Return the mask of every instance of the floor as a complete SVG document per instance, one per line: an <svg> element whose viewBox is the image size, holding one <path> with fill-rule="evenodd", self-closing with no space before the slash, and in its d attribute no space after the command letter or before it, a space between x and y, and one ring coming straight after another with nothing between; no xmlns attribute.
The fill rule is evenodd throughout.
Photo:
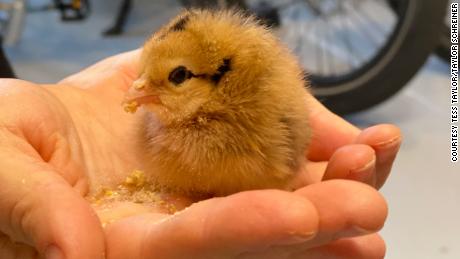
<svg viewBox="0 0 460 259"><path fill-rule="evenodd" d="M365 127L379 123L394 123L404 131L405 140L391 177L383 189L390 206L390 216L382 233L387 242L389 259L455 259L460 258L460 240L458 236L460 229L460 164L450 164L449 124L450 94L449 87L449 66L433 55L420 72L400 94L385 103L374 108L346 118L360 127ZM139 47L146 36L179 10L178 4L174 1L153 1L146 5L146 0L138 0L124 36L113 38L102 38L101 33L110 23L119 1L109 6L107 1L94 1L93 14L88 20L78 23L61 23L55 11L28 13L25 29L20 44L5 48L20 78L43 83L55 82L105 57ZM43 0L30 1L36 7L49 1Z"/></svg>

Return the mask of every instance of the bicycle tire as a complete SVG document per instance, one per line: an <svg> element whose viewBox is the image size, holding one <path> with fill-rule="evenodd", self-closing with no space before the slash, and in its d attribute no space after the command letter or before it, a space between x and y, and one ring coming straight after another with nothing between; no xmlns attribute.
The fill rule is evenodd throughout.
<svg viewBox="0 0 460 259"><path fill-rule="evenodd" d="M326 106L334 112L343 115L364 110L380 103L388 99L393 96L405 86L424 64L438 43L446 9L447 0L440 0L436 1L426 0L412 0L408 2L407 9L404 16L400 18L400 25L396 32L392 37L385 50L363 69L363 73L354 79L347 83L336 87L342 87L341 92L327 92L327 88L324 90L320 88L312 89L316 97Z"/></svg>
<svg viewBox="0 0 460 259"><path fill-rule="evenodd" d="M451 58L451 48L450 33L450 29L446 24L442 29L442 33L440 42L436 50L436 54L442 59L446 62L450 62Z"/></svg>

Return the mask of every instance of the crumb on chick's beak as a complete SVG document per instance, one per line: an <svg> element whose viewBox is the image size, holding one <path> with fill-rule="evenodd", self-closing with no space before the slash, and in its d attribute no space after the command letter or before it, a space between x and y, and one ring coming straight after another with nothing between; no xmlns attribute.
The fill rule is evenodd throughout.
<svg viewBox="0 0 460 259"><path fill-rule="evenodd" d="M148 82L142 77L132 83L134 84L129 88L127 93L123 102L123 107L126 112L131 113L135 113L140 106L146 104L160 104L161 102L159 96L155 94L148 90L147 83Z"/></svg>

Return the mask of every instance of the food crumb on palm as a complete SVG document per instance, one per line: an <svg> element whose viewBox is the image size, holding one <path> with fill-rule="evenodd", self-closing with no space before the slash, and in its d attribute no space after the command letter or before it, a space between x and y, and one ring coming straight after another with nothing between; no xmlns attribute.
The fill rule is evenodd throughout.
<svg viewBox="0 0 460 259"><path fill-rule="evenodd" d="M176 213L177 209L173 203L166 202L159 190L154 188L154 185L146 181L144 172L140 170L134 170L124 181L115 188L101 187L94 196L88 198L90 202L96 205L104 205L109 206L115 202L132 202L160 208L170 214Z"/></svg>

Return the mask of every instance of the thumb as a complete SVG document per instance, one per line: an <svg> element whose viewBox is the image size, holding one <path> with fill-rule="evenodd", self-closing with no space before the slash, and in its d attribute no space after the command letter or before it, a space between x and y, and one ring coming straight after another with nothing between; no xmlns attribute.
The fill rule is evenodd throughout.
<svg viewBox="0 0 460 259"><path fill-rule="evenodd" d="M5 145L0 145L0 212L0 233L9 237L12 241L26 244L35 247L41 256L45 258L61 259L94 258L104 258L104 237L101 225L97 217L86 200L47 164L37 157L28 155ZM10 247L0 247L0 254L4 254L5 252Z"/></svg>
<svg viewBox="0 0 460 259"><path fill-rule="evenodd" d="M90 87L100 85L104 90L108 87L114 87L118 88L124 92L128 90L132 83L138 76L140 68L141 49L137 49L135 50L123 53L104 59L80 72L70 76L60 81L58 84L71 85L75 87L82 88L82 86ZM112 82L107 85L107 81ZM105 83L100 84L101 82Z"/></svg>

